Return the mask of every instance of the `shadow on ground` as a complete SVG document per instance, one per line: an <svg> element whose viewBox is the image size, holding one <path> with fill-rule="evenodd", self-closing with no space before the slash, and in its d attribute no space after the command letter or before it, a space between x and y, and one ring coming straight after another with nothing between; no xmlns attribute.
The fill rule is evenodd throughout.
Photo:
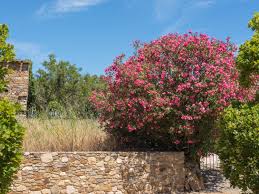
<svg viewBox="0 0 259 194"><path fill-rule="evenodd" d="M241 192L242 191L237 188L233 188L231 187L229 182L223 175L219 170L215 170L209 169L211 170L203 170L202 173L204 178L205 188L205 193L211 193L234 194L240 194ZM201 193L203 193L202 191Z"/></svg>
<svg viewBox="0 0 259 194"><path fill-rule="evenodd" d="M225 182L226 182L225 178L224 177L220 171L216 170L204 170L203 169L202 174L204 178L204 182L206 190L212 192L218 192L224 190L226 186Z"/></svg>

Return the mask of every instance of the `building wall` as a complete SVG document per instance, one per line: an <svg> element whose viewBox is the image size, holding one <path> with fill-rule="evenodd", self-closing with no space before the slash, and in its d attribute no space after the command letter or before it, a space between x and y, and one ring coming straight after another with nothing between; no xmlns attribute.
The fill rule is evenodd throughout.
<svg viewBox="0 0 259 194"><path fill-rule="evenodd" d="M26 111L27 105L28 96L29 76L29 68L30 62L26 61L13 61L11 62L1 62L0 65L1 66L7 67L9 70L9 74L7 75L8 85L6 92L0 95L2 95L7 96L9 99L15 102L19 102L22 106L23 111Z"/></svg>
<svg viewBox="0 0 259 194"><path fill-rule="evenodd" d="M30 193L34 194L61 193L100 193L119 194L126 193L130 194L155 193L170 193L173 191L183 191L185 178L184 167L184 154L181 152L83 152L81 153L25 153L24 160L20 170L13 184L11 193Z"/></svg>

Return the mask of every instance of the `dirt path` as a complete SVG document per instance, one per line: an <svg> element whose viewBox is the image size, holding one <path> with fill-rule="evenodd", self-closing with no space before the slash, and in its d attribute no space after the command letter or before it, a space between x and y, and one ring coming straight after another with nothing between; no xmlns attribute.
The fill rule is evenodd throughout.
<svg viewBox="0 0 259 194"><path fill-rule="evenodd" d="M203 173L206 190L202 192L193 192L190 194L197 194L195 193L203 194L207 193L212 194L240 194L241 192L240 190L235 188L231 188L228 180L226 180L222 174L217 170L204 170Z"/></svg>

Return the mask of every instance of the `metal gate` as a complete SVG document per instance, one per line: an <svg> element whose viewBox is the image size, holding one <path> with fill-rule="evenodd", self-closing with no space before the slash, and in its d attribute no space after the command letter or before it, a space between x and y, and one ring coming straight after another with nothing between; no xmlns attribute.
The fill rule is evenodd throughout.
<svg viewBox="0 0 259 194"><path fill-rule="evenodd" d="M220 170L220 160L218 155L213 153L208 153L206 156L201 158L200 162L200 166L202 170Z"/></svg>

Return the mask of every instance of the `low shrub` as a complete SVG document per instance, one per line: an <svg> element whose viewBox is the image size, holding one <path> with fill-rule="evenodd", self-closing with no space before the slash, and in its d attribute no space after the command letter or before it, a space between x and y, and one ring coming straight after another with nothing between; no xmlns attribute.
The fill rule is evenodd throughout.
<svg viewBox="0 0 259 194"><path fill-rule="evenodd" d="M24 132L24 128L17 122L16 117L16 113L18 108L13 104L5 100L0 100L0 193L3 194L8 193L10 185L13 178L14 173L16 173L19 167L21 161L22 153L22 144Z"/></svg>
<svg viewBox="0 0 259 194"><path fill-rule="evenodd" d="M259 104L250 106L248 105L243 105L239 108L235 108L231 107L226 109L220 121L221 134L218 143L217 148L218 154L220 158L224 174L229 179L232 186L241 188L244 191L251 190L255 193L259 193Z"/></svg>

